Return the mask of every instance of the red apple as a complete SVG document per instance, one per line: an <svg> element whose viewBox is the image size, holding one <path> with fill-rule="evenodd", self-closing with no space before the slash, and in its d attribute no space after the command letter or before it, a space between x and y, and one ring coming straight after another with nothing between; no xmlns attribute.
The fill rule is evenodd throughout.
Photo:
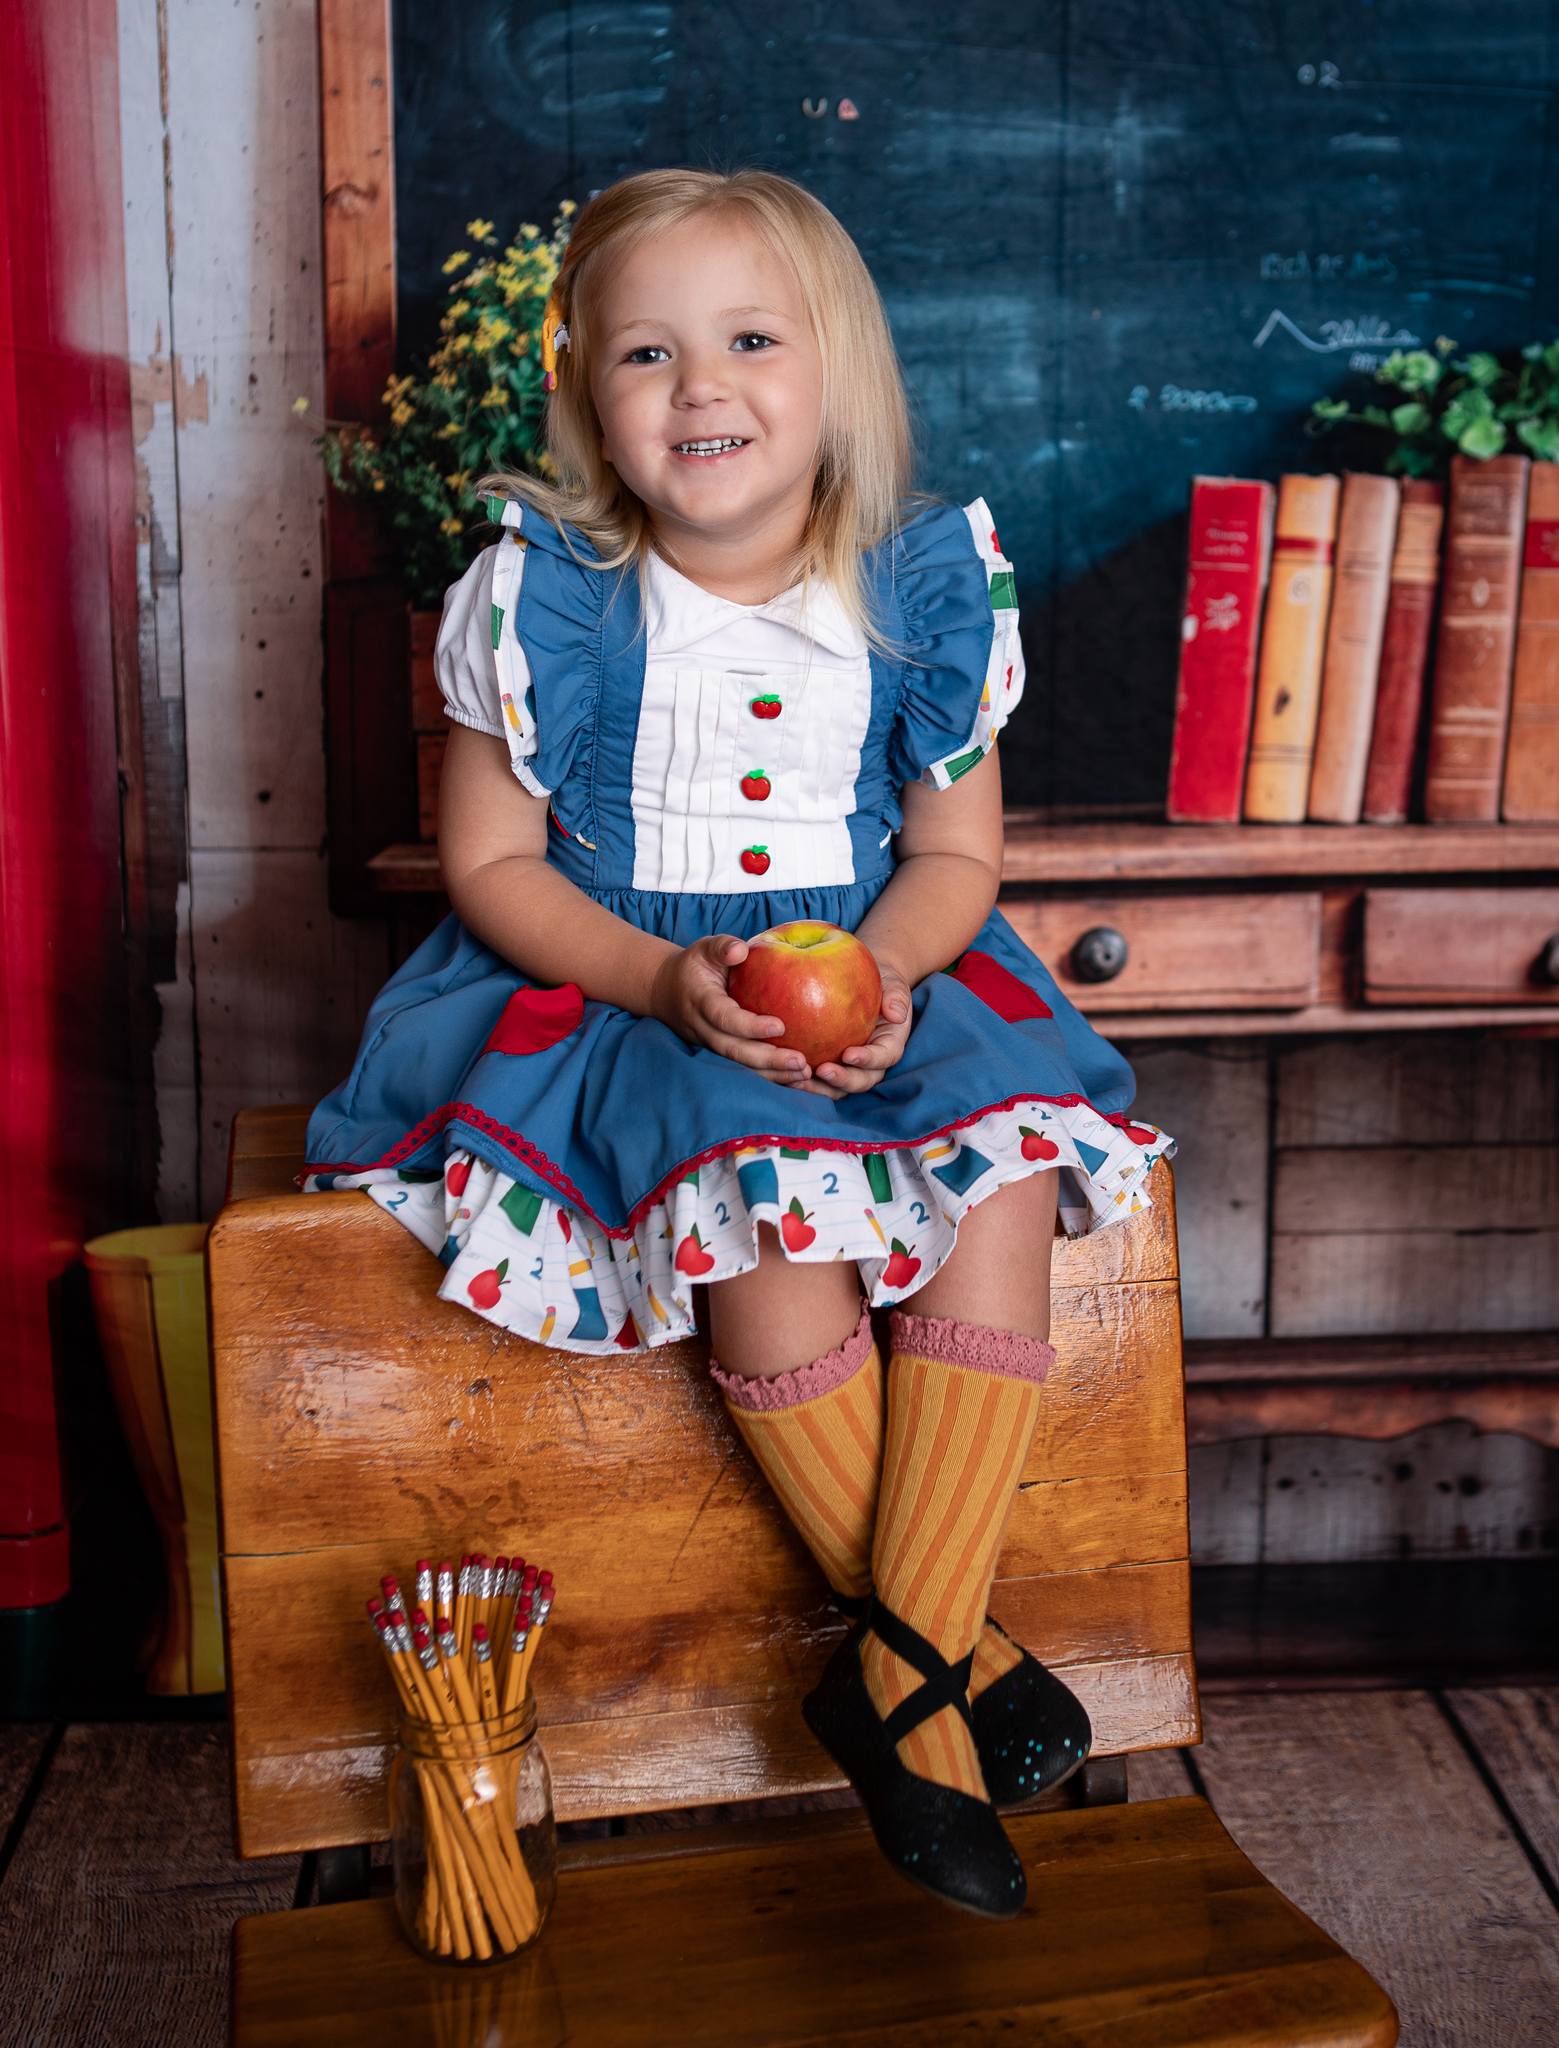
<svg viewBox="0 0 1559 2048"><path fill-rule="evenodd" d="M812 1067L837 1059L848 1047L865 1043L880 1016L882 987L876 962L868 947L845 930L826 922L801 920L773 927L749 940L747 957L729 972L728 986L736 1001L751 1012L777 1017L787 1026L783 1035L770 1043L802 1053Z"/></svg>
<svg viewBox="0 0 1559 2048"><path fill-rule="evenodd" d="M693 1278L698 1278L712 1269L716 1261L702 1246L698 1230L695 1224L689 1236L683 1239L677 1249L674 1260L675 1268Z"/></svg>
<svg viewBox="0 0 1559 2048"><path fill-rule="evenodd" d="M484 1271L475 1276L468 1284L468 1295L475 1307L484 1310L492 1308L499 1300L501 1287L505 1281L509 1262L506 1257L497 1268Z"/></svg>
<svg viewBox="0 0 1559 2048"><path fill-rule="evenodd" d="M920 1269L921 1261L911 1256L901 1242L895 1238L891 1245L891 1255L884 1269L883 1282L889 1288L898 1290L908 1286Z"/></svg>
<svg viewBox="0 0 1559 2048"><path fill-rule="evenodd" d="M770 865L770 857L765 846L756 845L743 850L740 856L740 864L744 871L760 876L767 872Z"/></svg>
<svg viewBox="0 0 1559 2048"><path fill-rule="evenodd" d="M1059 1156L1059 1148L1055 1143L1029 1127L1020 1125L1019 1129L1022 1138L1021 1151L1023 1158L1030 1161L1041 1158L1049 1159Z"/></svg>
<svg viewBox="0 0 1559 2048"><path fill-rule="evenodd" d="M771 781L762 769L757 769L750 772L741 779L740 786L743 796L749 800L756 801L766 800L771 792Z"/></svg>
<svg viewBox="0 0 1559 2048"><path fill-rule="evenodd" d="M810 1212L805 1212L798 1198L793 1198L788 1209L781 1219L781 1235L786 1249L794 1253L799 1253L813 1243L817 1234L807 1221Z"/></svg>
<svg viewBox="0 0 1559 2048"><path fill-rule="evenodd" d="M472 1164L466 1159L451 1163L446 1172L446 1187L449 1193L458 1198L464 1191L468 1181Z"/></svg>
<svg viewBox="0 0 1559 2048"><path fill-rule="evenodd" d="M779 717L783 708L781 699L773 693L765 693L750 700L750 710L755 717L761 720L772 720Z"/></svg>

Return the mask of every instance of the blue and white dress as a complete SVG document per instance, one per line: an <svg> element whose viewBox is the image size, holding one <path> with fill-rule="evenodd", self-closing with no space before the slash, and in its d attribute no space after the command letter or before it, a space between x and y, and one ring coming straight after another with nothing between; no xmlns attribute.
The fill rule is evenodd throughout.
<svg viewBox="0 0 1559 2048"><path fill-rule="evenodd" d="M902 1301L926 1283L952 1252L961 1218L994 1189L1038 1171L1057 1172L1061 1226L1074 1237L1150 1206L1144 1177L1176 1141L1125 1112L1136 1091L1130 1063L1086 1022L997 911L958 962L918 985L905 1055L871 1090L836 1101L783 1086L642 1016L524 976L448 915L375 997L350 1074L312 1112L301 1187L359 1187L413 1231L443 1266L438 1293L513 1331L571 1352L605 1353L667 1344L695 1330L692 1288L754 1267L759 1222L773 1224L790 1259L856 1261L873 1305ZM984 757L1021 696L1024 674L1012 575L984 500L926 509L867 559L879 620L914 662L884 659L858 633L825 583L803 607L799 586L758 607L716 598L654 556L643 607L636 581L579 565L554 526L527 506L502 506L503 533L447 595L436 670L451 719L504 739L518 781L549 804L549 860L615 915L681 945L719 930L744 937L797 918L856 928L893 874L904 784L946 788ZM575 551L595 560L590 542L570 528Z"/></svg>

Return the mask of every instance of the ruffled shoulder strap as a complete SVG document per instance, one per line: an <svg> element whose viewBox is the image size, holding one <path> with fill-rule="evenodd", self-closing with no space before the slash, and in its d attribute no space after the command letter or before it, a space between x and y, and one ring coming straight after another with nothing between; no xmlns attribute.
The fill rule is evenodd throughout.
<svg viewBox="0 0 1559 2048"><path fill-rule="evenodd" d="M983 760L1021 696L1025 677L1013 565L1001 552L992 515L983 496L965 506L937 505L902 528L894 552L894 580L903 632L909 653L890 750L891 771L900 785L918 780L943 790Z"/></svg>
<svg viewBox="0 0 1559 2048"><path fill-rule="evenodd" d="M606 606L614 581L612 574L588 565L600 561L598 550L578 528L561 529L527 502L492 495L485 501L489 519L504 529L494 568L491 630L506 720L523 733L530 748L524 767L516 760L516 773L535 794L550 796L563 828L589 845L594 838L590 791L595 720L601 677Z"/></svg>

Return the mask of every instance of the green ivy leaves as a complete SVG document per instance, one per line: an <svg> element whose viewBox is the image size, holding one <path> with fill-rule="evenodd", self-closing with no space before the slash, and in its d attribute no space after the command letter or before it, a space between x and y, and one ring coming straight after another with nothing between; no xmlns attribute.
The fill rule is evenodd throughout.
<svg viewBox="0 0 1559 2048"><path fill-rule="evenodd" d="M1321 398L1312 402L1308 431L1320 433L1348 419L1393 437L1385 462L1386 472L1414 476L1444 475L1453 451L1484 461L1517 444L1537 460L1559 461L1559 341L1527 344L1507 360L1481 349L1456 359L1456 342L1441 336L1433 350L1394 351L1374 370L1375 381L1402 393L1401 402L1388 406L1370 403L1355 410L1345 399Z"/></svg>

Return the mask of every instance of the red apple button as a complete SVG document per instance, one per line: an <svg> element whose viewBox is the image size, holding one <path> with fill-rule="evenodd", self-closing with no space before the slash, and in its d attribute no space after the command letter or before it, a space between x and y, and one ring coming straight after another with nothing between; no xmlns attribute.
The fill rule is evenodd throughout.
<svg viewBox="0 0 1559 2048"><path fill-rule="evenodd" d="M998 1015L1010 1022L1050 1018L1054 1014L1034 990L986 953L971 948L948 972Z"/></svg>
<svg viewBox="0 0 1559 2048"><path fill-rule="evenodd" d="M510 997L483 1051L518 1056L544 1051L568 1038L582 1024L584 1000L580 987L569 982L555 989L519 989Z"/></svg>
<svg viewBox="0 0 1559 2048"><path fill-rule="evenodd" d="M765 846L754 846L743 850L740 856L740 863L744 871L757 876L762 876L770 867L770 856Z"/></svg>
<svg viewBox="0 0 1559 2048"><path fill-rule="evenodd" d="M771 781L762 769L756 769L743 776L740 783L740 788L744 797L752 801L762 801L767 799L771 792Z"/></svg>
<svg viewBox="0 0 1559 2048"><path fill-rule="evenodd" d="M773 720L779 717L783 708L782 701L775 693L764 693L751 699L749 707L753 716L761 720Z"/></svg>

